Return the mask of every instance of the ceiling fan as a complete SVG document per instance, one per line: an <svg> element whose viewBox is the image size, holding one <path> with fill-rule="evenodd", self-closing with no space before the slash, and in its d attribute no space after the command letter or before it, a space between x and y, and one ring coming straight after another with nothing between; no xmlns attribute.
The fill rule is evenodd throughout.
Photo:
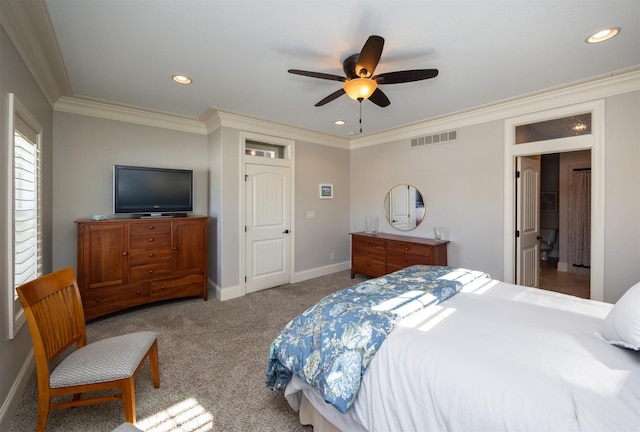
<svg viewBox="0 0 640 432"><path fill-rule="evenodd" d="M370 35L360 53L350 55L343 61L343 69L347 77L331 74L293 69L287 71L292 74L322 79L344 82L343 87L316 103L317 107L322 106L336 99L346 93L351 98L360 102L367 99L381 107L387 107L390 103L388 98L378 87L378 85L403 83L423 80L436 77L438 73L438 69L419 69L399 71L373 75L381 56L384 44L384 38L376 35Z"/></svg>

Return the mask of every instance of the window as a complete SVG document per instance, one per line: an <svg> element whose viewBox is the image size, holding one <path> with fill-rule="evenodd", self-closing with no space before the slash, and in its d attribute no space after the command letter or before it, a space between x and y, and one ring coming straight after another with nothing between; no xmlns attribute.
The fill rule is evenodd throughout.
<svg viewBox="0 0 640 432"><path fill-rule="evenodd" d="M7 160L10 165L7 171L11 173L8 203L9 203L9 230L11 237L8 242L12 249L9 253L11 264L8 298L9 338L13 337L24 322L24 315L15 290L19 285L39 277L43 272L41 176L41 129L33 117L15 97L11 97L9 114L13 114L9 129L14 131L8 147L9 153Z"/></svg>
<svg viewBox="0 0 640 432"><path fill-rule="evenodd" d="M515 130L516 138L516 144L523 144L533 142L578 136L591 134L591 112L583 114L575 115L516 126Z"/></svg>
<svg viewBox="0 0 640 432"><path fill-rule="evenodd" d="M283 145L273 144L256 141L247 139L245 142L245 155L250 156L256 156L269 158L273 158L284 159L286 152L286 147Z"/></svg>

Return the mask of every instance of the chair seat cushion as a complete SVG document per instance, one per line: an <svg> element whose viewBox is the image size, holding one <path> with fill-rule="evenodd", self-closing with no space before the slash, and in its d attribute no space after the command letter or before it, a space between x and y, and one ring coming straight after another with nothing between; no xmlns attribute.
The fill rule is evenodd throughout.
<svg viewBox="0 0 640 432"><path fill-rule="evenodd" d="M98 383L122 379L129 377L134 373L144 357L158 336L156 332L146 331L122 335L101 340L87 345L73 352L60 363L50 375L50 387L55 388Z"/></svg>

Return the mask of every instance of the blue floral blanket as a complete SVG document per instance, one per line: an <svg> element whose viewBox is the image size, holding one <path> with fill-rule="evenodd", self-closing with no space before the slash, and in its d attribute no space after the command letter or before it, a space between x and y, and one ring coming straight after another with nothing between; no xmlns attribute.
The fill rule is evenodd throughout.
<svg viewBox="0 0 640 432"><path fill-rule="evenodd" d="M342 413L347 412L357 396L362 376L371 360L387 336L399 321L412 313L445 300L458 292L467 284L479 278L489 278L485 273L452 267L415 265L384 276L366 281L327 296L288 323L276 338L271 345L266 375L266 386L280 395L294 373L318 390L325 400L333 405Z"/></svg>

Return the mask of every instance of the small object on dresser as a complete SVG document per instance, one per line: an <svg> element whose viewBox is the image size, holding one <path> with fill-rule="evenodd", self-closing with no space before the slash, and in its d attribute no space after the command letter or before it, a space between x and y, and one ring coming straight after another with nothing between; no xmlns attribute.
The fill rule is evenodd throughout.
<svg viewBox="0 0 640 432"><path fill-rule="evenodd" d="M378 232L378 218L376 217L366 216L365 221L365 231L366 233L377 234Z"/></svg>
<svg viewBox="0 0 640 432"><path fill-rule="evenodd" d="M98 214L94 214L90 217L92 221L97 221L106 220L110 218L106 215Z"/></svg>
<svg viewBox="0 0 640 432"><path fill-rule="evenodd" d="M444 228L440 227L435 227L433 228L434 232L434 237L436 241L441 241L443 237L444 232Z"/></svg>

